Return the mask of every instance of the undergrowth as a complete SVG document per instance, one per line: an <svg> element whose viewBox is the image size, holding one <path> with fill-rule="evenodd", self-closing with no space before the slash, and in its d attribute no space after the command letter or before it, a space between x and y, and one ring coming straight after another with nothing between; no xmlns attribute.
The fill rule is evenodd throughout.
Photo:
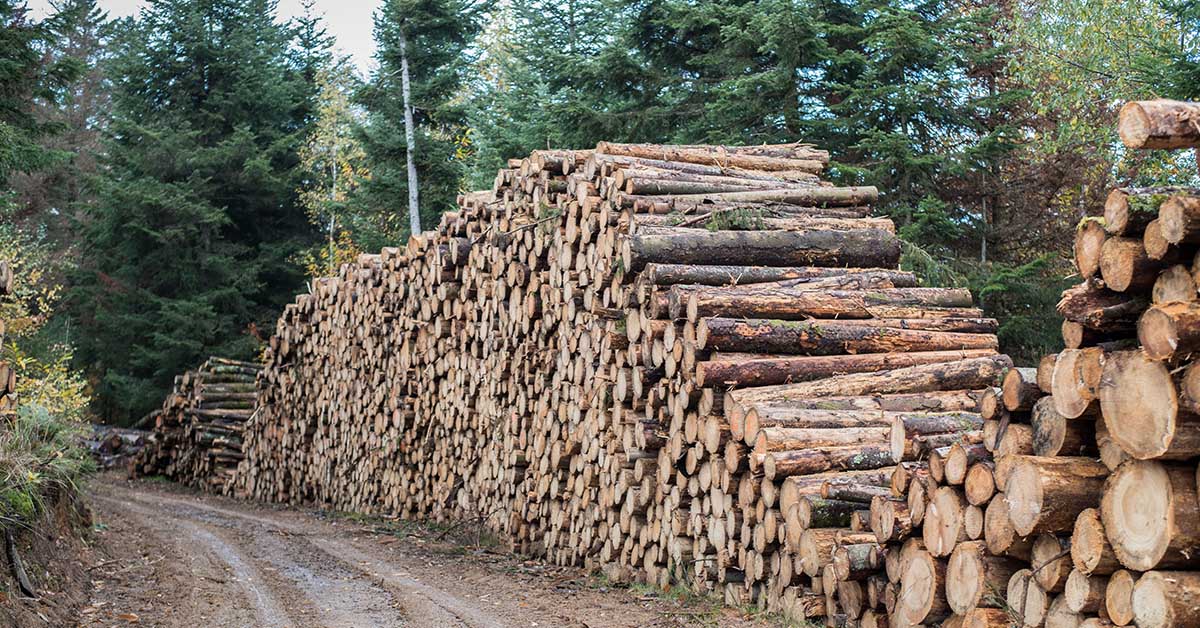
<svg viewBox="0 0 1200 628"><path fill-rule="evenodd" d="M45 499L57 489L73 489L81 476L93 470L93 461L81 444L85 428L82 423L66 416L52 413L43 406L28 404L20 406L16 415L0 421L0 521L28 520L44 510Z"/></svg>

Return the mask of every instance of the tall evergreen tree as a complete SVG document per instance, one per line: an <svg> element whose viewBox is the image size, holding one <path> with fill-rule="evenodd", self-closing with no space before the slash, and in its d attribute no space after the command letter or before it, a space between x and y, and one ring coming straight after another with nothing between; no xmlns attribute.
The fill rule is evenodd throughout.
<svg viewBox="0 0 1200 628"><path fill-rule="evenodd" d="M361 201L373 209L396 211L409 194L406 160L409 148L405 136L405 105L402 90L402 65L406 60L410 74L412 111L415 127L413 152L416 167L422 225L431 226L453 204L464 174L467 147L466 106L461 89L472 58L470 47L481 26L481 8L470 0L386 0L375 16L376 59L380 65L357 99L369 114L361 136L373 177L362 187Z"/></svg>
<svg viewBox="0 0 1200 628"><path fill-rule="evenodd" d="M82 63L73 57L64 56L48 61L44 60L44 51L54 42L54 31L50 23L32 21L24 2L9 0L0 0L0 183L8 193L9 176L16 172L29 172L44 168L68 156L40 145L40 140L53 133L58 127L36 114L39 103L55 105L60 102L64 89L82 72Z"/></svg>
<svg viewBox="0 0 1200 628"><path fill-rule="evenodd" d="M155 407L174 376L210 354L249 357L257 347L248 325L266 329L303 280L291 256L315 238L297 199L297 153L310 107L304 98L312 89L291 63L292 31L276 21L273 0L154 0L134 19L123 25L113 69L114 92L104 177L96 204L83 231L84 260L71 301L81 332L80 361L92 370L101 413L113 420L130 419Z"/></svg>
<svg viewBox="0 0 1200 628"><path fill-rule="evenodd" d="M27 231L44 233L63 258L71 258L71 222L80 217L78 211L93 197L87 180L96 174L101 131L106 123L109 105L109 86L104 76L112 23L95 0L65 0L55 3L55 12L44 24L49 36L41 47L41 66L47 68L66 63L77 64L79 75L55 89L53 98L40 98L34 104L33 114L37 121L54 131L40 138L40 143L48 152L61 156L54 163L37 170L18 173L12 180L19 212L15 218Z"/></svg>

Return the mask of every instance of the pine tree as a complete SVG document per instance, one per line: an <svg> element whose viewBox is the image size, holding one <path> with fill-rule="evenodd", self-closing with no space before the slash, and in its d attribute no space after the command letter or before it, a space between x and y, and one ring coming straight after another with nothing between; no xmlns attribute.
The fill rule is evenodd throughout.
<svg viewBox="0 0 1200 628"><path fill-rule="evenodd" d="M87 180L96 174L101 132L106 122L109 105L108 85L103 75L103 66L108 56L108 44L112 34L112 23L105 12L98 7L97 0L66 0L55 5L55 12L44 24L49 37L40 48L42 68L68 63L76 64L80 72L76 77L54 89L54 98L41 98L34 103L33 116L52 132L40 138L39 143L46 151L62 157L41 169L17 173L11 180L19 213L14 217L27 231L43 233L63 253L70 248L70 223L80 218L79 209L93 198Z"/></svg>
<svg viewBox="0 0 1200 628"><path fill-rule="evenodd" d="M298 203L297 151L306 126L308 85L291 63L292 32L274 19L275 3L268 0L153 0L136 19L122 26L113 68L113 109L107 144L106 173L82 234L85 255L71 301L82 339L78 359L92 371L101 414L113 420L130 419L155 407L174 377L209 354L250 357L258 344L246 330L251 323L266 330L303 281L292 256L315 238Z"/></svg>
<svg viewBox="0 0 1200 628"><path fill-rule="evenodd" d="M65 159L69 155L43 147L38 141L55 132L57 127L35 114L39 103L58 105L65 87L77 78L82 70L82 63L69 55L46 61L43 51L54 41L54 33L50 23L32 21L23 2L0 0L0 182L6 191L10 176L15 172L32 172Z"/></svg>
<svg viewBox="0 0 1200 628"><path fill-rule="evenodd" d="M480 8L467 0L387 0L375 15L378 68L358 99L368 112L367 122L362 128L362 141L373 177L363 185L361 200L374 211L396 210L398 203L410 196L405 162L409 149L405 137L405 114L402 90L402 64L407 61L410 74L412 111L415 127L413 153L417 174L421 223L427 227L435 223L440 214L453 206L463 177L467 143L466 108L461 91L471 60L471 44L480 28Z"/></svg>

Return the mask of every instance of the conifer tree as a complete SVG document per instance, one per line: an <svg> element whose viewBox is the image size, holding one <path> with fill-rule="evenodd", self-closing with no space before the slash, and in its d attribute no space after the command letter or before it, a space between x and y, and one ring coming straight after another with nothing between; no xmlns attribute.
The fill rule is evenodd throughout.
<svg viewBox="0 0 1200 628"><path fill-rule="evenodd" d="M308 84L291 63L292 31L275 20L275 3L269 0L153 0L136 19L122 25L113 67L113 112L107 139L106 175L83 232L84 260L71 298L82 344L77 358L92 371L101 414L113 420L132 419L156 406L175 375L212 354L251 358L258 344L247 328L270 329L280 308L302 284L293 254L316 238L297 202L297 150L306 127Z"/></svg>

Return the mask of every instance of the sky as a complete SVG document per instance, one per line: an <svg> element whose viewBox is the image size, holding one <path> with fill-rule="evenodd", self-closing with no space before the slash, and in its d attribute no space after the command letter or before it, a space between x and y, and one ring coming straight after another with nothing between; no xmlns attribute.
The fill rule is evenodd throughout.
<svg viewBox="0 0 1200 628"><path fill-rule="evenodd" d="M372 59L375 49L372 33L372 13L381 4L381 0L316 0L316 7L323 15L329 33L336 38L338 48L344 53L350 55L361 72L365 73L375 65ZM133 15L145 4L144 0L99 0L99 5L115 18ZM301 0L279 0L280 19L284 20L302 13ZM51 10L51 0L28 0L28 4L35 16L43 17Z"/></svg>

